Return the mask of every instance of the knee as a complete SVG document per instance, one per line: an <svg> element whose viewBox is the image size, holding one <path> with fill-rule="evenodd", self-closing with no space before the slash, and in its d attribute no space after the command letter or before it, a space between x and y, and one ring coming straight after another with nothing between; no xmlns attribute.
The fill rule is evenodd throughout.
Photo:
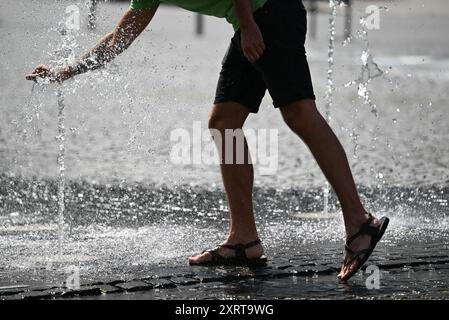
<svg viewBox="0 0 449 320"><path fill-rule="evenodd" d="M324 121L322 117L316 107L314 103L298 102L291 105L286 106L281 110L283 118L288 127L293 131L299 135L303 135L317 127L319 125L320 121Z"/></svg>
<svg viewBox="0 0 449 320"><path fill-rule="evenodd" d="M227 126L227 122L225 119L225 117L220 114L216 112L211 112L209 116L208 124L208 128L211 129L222 131L224 131L225 130Z"/></svg>
<svg viewBox="0 0 449 320"><path fill-rule="evenodd" d="M235 129L240 128L242 127L242 123L240 123L236 117L231 114L215 109L213 109L209 115L208 126L209 129L213 129L218 130L223 133L226 129Z"/></svg>
<svg viewBox="0 0 449 320"><path fill-rule="evenodd" d="M209 129L214 129L223 132L227 129L241 129L246 119L249 114L248 108L238 103L232 102L227 102L225 103L215 104L210 111L208 125Z"/></svg>

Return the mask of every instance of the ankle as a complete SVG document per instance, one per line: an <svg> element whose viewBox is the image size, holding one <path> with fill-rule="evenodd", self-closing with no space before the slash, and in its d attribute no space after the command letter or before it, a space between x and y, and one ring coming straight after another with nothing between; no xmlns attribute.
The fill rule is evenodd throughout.
<svg viewBox="0 0 449 320"><path fill-rule="evenodd" d="M367 222L369 218L369 214L364 209L364 211L357 214L352 214L350 219L348 219L345 222L346 235L349 236L359 231L361 225Z"/></svg>
<svg viewBox="0 0 449 320"><path fill-rule="evenodd" d="M264 253L264 249L261 242L253 245L244 249L245 254L247 258L257 258L263 255ZM232 241L232 242L228 239L225 243L229 245L243 244L244 245L249 244L254 241L258 239L258 237L257 237L250 240L245 240L247 239ZM225 247L223 248L222 246L222 253L225 255L235 255L235 250L229 249Z"/></svg>
<svg viewBox="0 0 449 320"><path fill-rule="evenodd" d="M230 233L226 241L227 244L246 244L256 240L259 239L257 232L230 232Z"/></svg>

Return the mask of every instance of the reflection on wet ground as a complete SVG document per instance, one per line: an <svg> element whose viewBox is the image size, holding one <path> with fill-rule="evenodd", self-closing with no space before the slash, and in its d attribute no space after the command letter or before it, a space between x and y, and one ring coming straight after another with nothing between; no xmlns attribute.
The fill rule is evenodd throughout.
<svg viewBox="0 0 449 320"><path fill-rule="evenodd" d="M26 284L34 287L62 286L67 277L67 267L76 266L79 270L81 284L107 283L168 276L217 278L218 283L237 270L211 270L188 267L186 257L223 241L228 221L223 191L184 186L174 189L137 184L131 185L116 184L104 185L74 182L67 185L65 238L63 255L58 257L56 245L57 230L55 211L56 182L14 178L2 176L0 192L2 207L11 214L1 216L0 241L2 285ZM381 268L381 290L364 290L365 275L353 280L350 289L337 284L335 276L342 258L343 223L334 196L330 198L331 213L322 214L321 189L295 190L257 189L255 205L260 233L270 260L269 268L265 271L267 277L275 277L266 283L244 270L239 272L245 276L220 284L198 284L135 294L123 297L171 298L189 297L188 293L198 286L204 286L204 296L218 297L246 295L256 299L260 293L267 297L303 298L308 297L352 297L360 287L360 297L428 297L434 290L437 296L446 294L438 284L446 285L446 271L449 260L447 188L418 186L414 188L362 189L362 193L372 212L389 216L391 220L390 228L369 263ZM277 278L280 271L289 273Z"/></svg>
<svg viewBox="0 0 449 320"><path fill-rule="evenodd" d="M303 277L294 276L276 279L254 279L237 281L233 283L214 283L198 284L170 289L157 289L145 292L133 292L125 294L114 294L92 297L96 299L373 299L449 299L447 278L449 274L448 266L435 268L431 271L417 268L412 270L386 271L381 272L380 289L368 289L365 284L366 276L361 275L352 280L350 284L337 283L335 275L326 275Z"/></svg>
<svg viewBox="0 0 449 320"><path fill-rule="evenodd" d="M447 92L448 79L447 10L431 12L419 5L391 5L390 11L382 14L382 28L395 32L370 32L371 52L385 75L371 81L368 88L377 107L377 118L358 95L357 86L347 85L359 77L364 43L355 37L348 45L341 45L341 35L336 35L334 94L331 125L345 147L365 204L371 212L391 217L390 228L369 263L378 266L381 272L380 289L369 290L365 285L368 274L359 273L348 286L337 283L335 277L342 257L343 225L334 193L329 196L329 213L323 214L323 176L310 153L301 141L288 130L266 95L259 115L248 118L248 128L279 129L279 169L276 175L266 176L256 175L254 199L257 221L270 263L265 271L189 268L185 257L223 242L228 222L226 201L216 166L175 165L168 160L170 131L177 128L191 129L193 121L202 121L204 128L222 57L233 31L227 24L207 19L207 31L202 39L185 33L193 27L190 14L162 7L153 26L118 60L103 70L79 77L62 88L66 106L66 174L63 253L58 255L57 196L57 112L54 86L40 87L30 96L31 84L24 84L23 74L36 64L46 62L59 46L60 35L55 29L69 1L44 1L2 0L0 67L11 76L0 78L2 115L0 121L0 298L77 296L83 292L94 298L118 299L205 298L447 298L448 278L449 190ZM319 17L318 38L307 43L308 57L314 78L318 105L322 109L327 73L327 15ZM77 54L92 45L100 35L109 31L127 4L110 3L99 6L98 29L94 32L82 29L72 44ZM71 293L62 289L68 276L67 267L78 269L83 290ZM365 7L355 6L356 14L363 14Z"/></svg>

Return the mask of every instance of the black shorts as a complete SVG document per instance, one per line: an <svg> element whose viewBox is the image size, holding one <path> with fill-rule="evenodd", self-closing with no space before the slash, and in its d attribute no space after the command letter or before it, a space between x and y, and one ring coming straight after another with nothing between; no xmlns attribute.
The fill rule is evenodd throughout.
<svg viewBox="0 0 449 320"><path fill-rule="evenodd" d="M315 99L311 78L304 45L306 36L307 26L306 11L300 0L268 0L265 5L254 13L254 18L261 31L266 48L259 60L251 64L245 57L241 48L240 29L234 34L227 52L223 60L214 102L216 104L230 101L239 103L249 108L251 112L257 113L267 88L273 100L274 108L282 107L294 101L305 99Z"/></svg>

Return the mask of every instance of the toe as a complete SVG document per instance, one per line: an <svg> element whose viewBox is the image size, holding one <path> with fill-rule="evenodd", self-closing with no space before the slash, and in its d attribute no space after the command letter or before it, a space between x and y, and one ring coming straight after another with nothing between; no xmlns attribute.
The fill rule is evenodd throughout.
<svg viewBox="0 0 449 320"><path fill-rule="evenodd" d="M339 280L346 281L349 279L349 275L358 267L358 261L356 260L351 263L345 266L342 272L342 274Z"/></svg>
<svg viewBox="0 0 449 320"><path fill-rule="evenodd" d="M212 257L210 253L206 252L193 256L189 257L188 259L190 264L199 264L208 261L210 261Z"/></svg>
<svg viewBox="0 0 449 320"><path fill-rule="evenodd" d="M342 279L340 278L344 275L344 271L345 267L346 266L342 265L341 269L337 276L338 279Z"/></svg>
<svg viewBox="0 0 449 320"><path fill-rule="evenodd" d="M346 281L349 273L350 271L350 265L346 264L344 264L339 274L338 275L338 279L342 281Z"/></svg>
<svg viewBox="0 0 449 320"><path fill-rule="evenodd" d="M355 261L349 265L348 268L348 273L350 273L354 271L358 266L359 263L356 261Z"/></svg>
<svg viewBox="0 0 449 320"><path fill-rule="evenodd" d="M348 273L347 268L348 267L344 267L340 273L338 278L342 281L345 281Z"/></svg>

